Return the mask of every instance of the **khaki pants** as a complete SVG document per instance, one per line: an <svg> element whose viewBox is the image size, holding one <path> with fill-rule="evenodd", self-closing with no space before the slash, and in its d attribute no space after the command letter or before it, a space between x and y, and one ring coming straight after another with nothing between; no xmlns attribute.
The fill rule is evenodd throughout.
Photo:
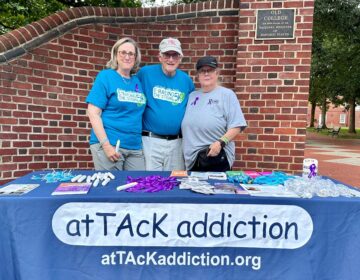
<svg viewBox="0 0 360 280"><path fill-rule="evenodd" d="M90 149L92 154L95 170L126 170L141 171L145 170L145 163L143 150L129 150L120 148L119 152L121 155L120 159L116 162L113 162L108 159L102 147L98 144L91 144Z"/></svg>
<svg viewBox="0 0 360 280"><path fill-rule="evenodd" d="M142 139L145 158L146 170L149 171L164 171L181 170L185 170L184 159L182 149L182 139L178 139L170 140L155 138L147 136L143 136Z"/></svg>

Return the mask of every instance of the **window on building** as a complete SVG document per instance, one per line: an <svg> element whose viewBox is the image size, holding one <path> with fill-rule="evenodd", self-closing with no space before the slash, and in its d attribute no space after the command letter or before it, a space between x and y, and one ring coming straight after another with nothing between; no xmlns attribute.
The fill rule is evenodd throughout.
<svg viewBox="0 0 360 280"><path fill-rule="evenodd" d="M346 120L346 114L340 114L340 118L339 123L341 124L345 124Z"/></svg>

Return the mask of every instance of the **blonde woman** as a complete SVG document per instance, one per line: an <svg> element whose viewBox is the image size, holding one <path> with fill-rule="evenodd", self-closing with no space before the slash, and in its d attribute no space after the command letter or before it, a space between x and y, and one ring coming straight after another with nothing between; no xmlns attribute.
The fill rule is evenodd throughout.
<svg viewBox="0 0 360 280"><path fill-rule="evenodd" d="M132 75L140 64L141 56L139 48L136 42L130 38L122 38L115 43L111 51L111 58L107 65L108 69L100 71L86 100L88 104L88 114L92 127L90 138L90 147L96 171L97 170L145 170L145 165L141 138L142 126L142 116L145 108L146 100L140 82L136 76Z"/></svg>

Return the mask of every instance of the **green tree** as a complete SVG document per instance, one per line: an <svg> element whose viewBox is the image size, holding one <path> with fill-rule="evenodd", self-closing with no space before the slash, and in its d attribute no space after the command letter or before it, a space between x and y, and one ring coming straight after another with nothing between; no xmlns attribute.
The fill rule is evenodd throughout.
<svg viewBox="0 0 360 280"><path fill-rule="evenodd" d="M311 83L311 87L309 100L312 104L316 103L322 110L322 115L325 121L325 116L328 100L337 105L346 105L350 111L349 130L350 133L356 133L355 126L355 108L360 98L360 51L359 47L360 39L360 0L317 0L315 4L313 36L313 49Z"/></svg>
<svg viewBox="0 0 360 280"><path fill-rule="evenodd" d="M20 27L37 20L47 16L50 14L66 8L66 7L58 1L54 0L2 0L0 3L0 34L3 34L12 30Z"/></svg>
<svg viewBox="0 0 360 280"><path fill-rule="evenodd" d="M140 7L142 3L140 0L0 0L0 35L30 23L36 21L56 12L70 7L89 6L125 7Z"/></svg>
<svg viewBox="0 0 360 280"><path fill-rule="evenodd" d="M318 126L321 122L321 128L326 128L326 124L325 119L328 108L329 103L328 99L330 95L331 89L329 86L329 74L331 69L328 56L329 54L326 50L323 45L323 39L321 35L317 37L314 36L312 48L312 62L311 69L310 88L309 101L311 104L311 116L310 127L314 127L314 118L316 106L320 107L322 113L321 115L322 119L318 121Z"/></svg>

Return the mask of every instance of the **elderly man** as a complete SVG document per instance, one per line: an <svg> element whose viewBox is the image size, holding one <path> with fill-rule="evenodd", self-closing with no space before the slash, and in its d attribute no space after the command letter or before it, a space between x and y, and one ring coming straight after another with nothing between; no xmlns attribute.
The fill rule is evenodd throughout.
<svg viewBox="0 0 360 280"><path fill-rule="evenodd" d="M195 89L191 78L184 72L178 69L180 63L183 55L180 41L174 38L167 38L162 40L159 46L159 57L160 64L145 66L137 73L142 85L145 95L147 99L147 103L143 117L143 130L142 135L143 149L145 158L146 170L159 171L184 170L185 168L182 150L182 137L180 129L186 106L189 94Z"/></svg>

